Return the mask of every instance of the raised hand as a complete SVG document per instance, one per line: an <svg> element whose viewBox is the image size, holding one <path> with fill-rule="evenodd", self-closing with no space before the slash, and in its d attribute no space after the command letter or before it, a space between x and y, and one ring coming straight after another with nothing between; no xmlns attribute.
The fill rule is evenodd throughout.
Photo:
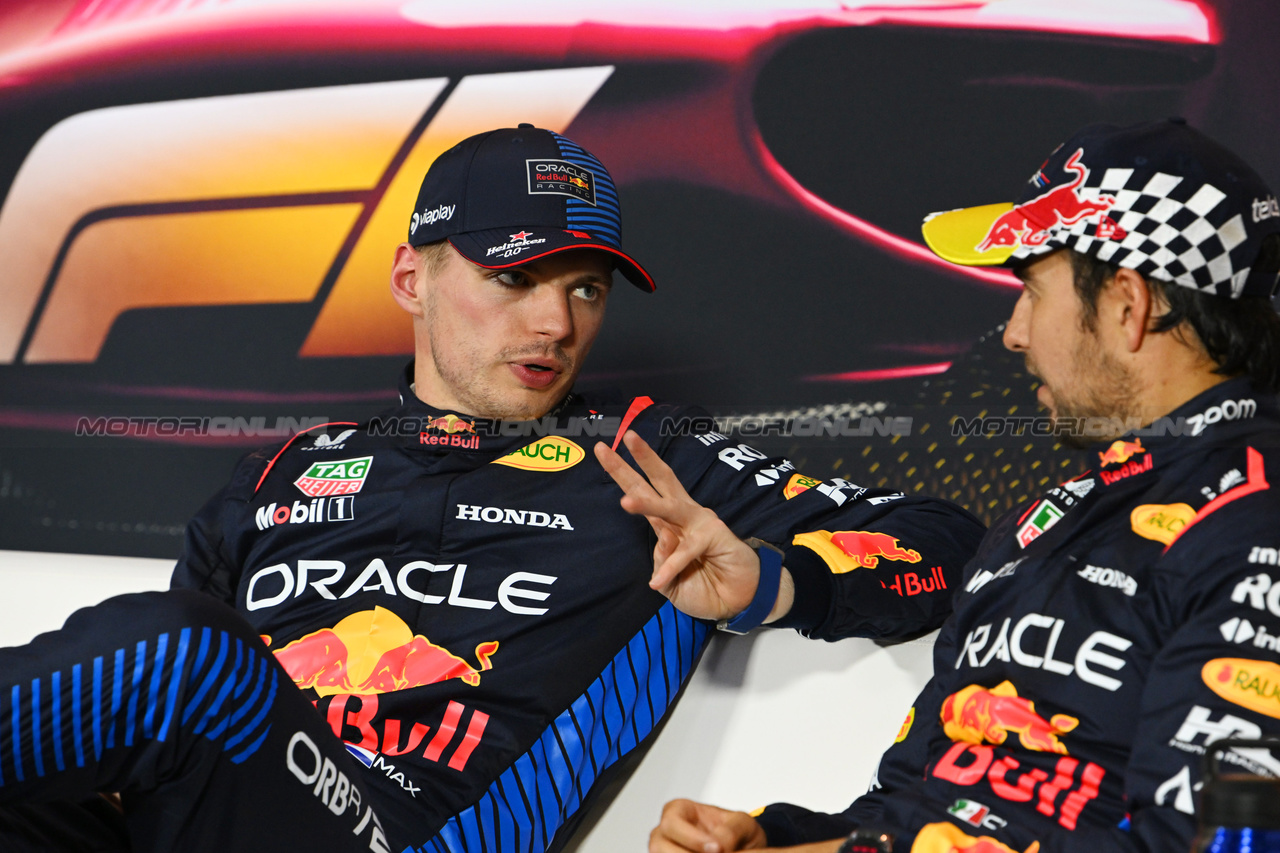
<svg viewBox="0 0 1280 853"><path fill-rule="evenodd" d="M720 620L739 614L751 601L759 581L760 565L756 553L733 533L713 511L693 501L670 467L637 435L629 430L622 440L646 476L642 476L604 443L595 444L595 457L625 493L620 506L629 513L645 515L658 537L650 586L667 597L679 610L697 618ZM789 610L794 592L790 577L784 568L779 598L766 622L779 618Z"/></svg>

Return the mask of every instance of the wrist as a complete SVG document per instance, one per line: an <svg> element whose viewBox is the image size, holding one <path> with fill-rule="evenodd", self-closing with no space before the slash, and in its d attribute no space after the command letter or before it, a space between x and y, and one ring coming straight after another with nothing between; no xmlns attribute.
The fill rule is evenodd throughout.
<svg viewBox="0 0 1280 853"><path fill-rule="evenodd" d="M756 553L759 563L759 572L756 590L750 603L737 615L717 623L717 629L730 633L744 634L764 623L777 606L783 571L781 549L759 539L751 538L743 541Z"/></svg>
<svg viewBox="0 0 1280 853"><path fill-rule="evenodd" d="M835 853L892 853L894 839L894 835L872 828L864 827L855 830L835 848Z"/></svg>
<svg viewBox="0 0 1280 853"><path fill-rule="evenodd" d="M781 574L779 588L776 600L772 609L762 624L770 624L783 618L789 613L794 603L795 593L795 581L785 565L781 569Z"/></svg>

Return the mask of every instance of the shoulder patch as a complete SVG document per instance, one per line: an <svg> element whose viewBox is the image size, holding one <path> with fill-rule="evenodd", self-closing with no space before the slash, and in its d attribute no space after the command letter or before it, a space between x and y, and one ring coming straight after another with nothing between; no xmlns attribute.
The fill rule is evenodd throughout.
<svg viewBox="0 0 1280 853"><path fill-rule="evenodd" d="M1134 508L1130 515L1131 530L1140 536L1169 545L1177 538L1196 515L1195 510L1185 502L1173 504L1145 504Z"/></svg>
<svg viewBox="0 0 1280 853"><path fill-rule="evenodd" d="M523 470L547 472L560 471L573 467L585 458L585 452L577 443L558 436L548 436L516 450L504 456L494 460L492 464L503 465Z"/></svg>
<svg viewBox="0 0 1280 853"><path fill-rule="evenodd" d="M1232 703L1271 717L1280 719L1280 665L1274 662L1232 658L1219 658L1208 661L1202 668L1202 680L1215 694Z"/></svg>

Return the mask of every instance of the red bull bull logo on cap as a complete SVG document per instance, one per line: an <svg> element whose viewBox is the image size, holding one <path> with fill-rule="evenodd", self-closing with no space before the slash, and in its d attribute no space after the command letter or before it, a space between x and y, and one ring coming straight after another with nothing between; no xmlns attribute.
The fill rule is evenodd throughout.
<svg viewBox="0 0 1280 853"><path fill-rule="evenodd" d="M344 693L375 694L417 687L457 678L472 686L479 685L482 673L492 668L491 658L498 649L498 641L480 643L475 649L478 668L411 630L398 616L383 607L348 615L333 627L316 631L273 651L291 678L301 688L313 688L320 697Z"/></svg>
<svg viewBox="0 0 1280 853"><path fill-rule="evenodd" d="M1075 150L1063 166L1064 171L1074 173L1075 177L1068 183L1060 185L1029 201L1013 207L993 221L982 241L976 247L977 252L984 253L1000 247L1034 247L1042 245L1048 240L1054 228L1073 225L1094 214L1107 221L1104 229L1108 235L1102 239L1123 239L1126 232L1104 215L1115 205L1115 197L1103 194L1091 200L1081 197L1079 190L1089 174L1088 168L1080 163L1083 148Z"/></svg>
<svg viewBox="0 0 1280 853"><path fill-rule="evenodd" d="M1080 722L1077 718L1061 714L1053 715L1049 721L1037 714L1032 701L1018 696L1015 686L1007 680L988 690L978 685L971 685L949 696L943 703L940 714L945 734L955 742L1004 744L1010 732L1017 733L1022 746L1030 750L1068 755L1067 748L1058 737L1075 729Z"/></svg>
<svg viewBox="0 0 1280 853"><path fill-rule="evenodd" d="M793 544L802 545L811 549L821 556L833 573L842 574L861 568L875 569L882 559L915 563L920 562L922 558L918 551L900 546L898 539L888 534L870 531L841 531L833 533L824 530L801 533L793 538Z"/></svg>

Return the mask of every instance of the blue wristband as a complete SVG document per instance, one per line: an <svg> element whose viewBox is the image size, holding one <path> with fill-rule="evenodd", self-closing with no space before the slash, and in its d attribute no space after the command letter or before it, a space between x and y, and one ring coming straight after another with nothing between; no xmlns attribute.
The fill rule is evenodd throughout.
<svg viewBox="0 0 1280 853"><path fill-rule="evenodd" d="M752 538L743 541L757 552L760 563L760 573L757 588L752 600L744 610L730 620L723 620L717 623L717 628L722 631L741 635L747 633L764 622L776 603L780 586L783 557L783 552L771 544Z"/></svg>

